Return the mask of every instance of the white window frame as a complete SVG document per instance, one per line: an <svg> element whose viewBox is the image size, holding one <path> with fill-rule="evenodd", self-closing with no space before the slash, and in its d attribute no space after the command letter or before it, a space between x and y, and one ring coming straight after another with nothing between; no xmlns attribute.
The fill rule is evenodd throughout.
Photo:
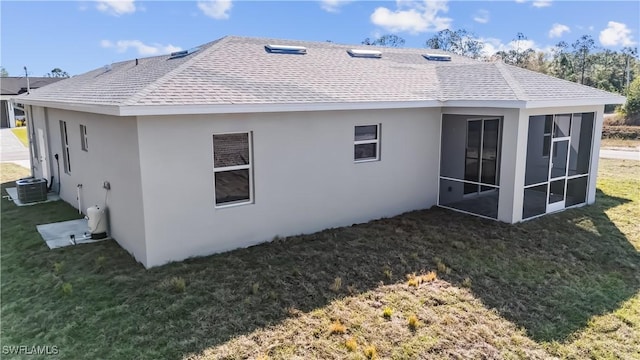
<svg viewBox="0 0 640 360"><path fill-rule="evenodd" d="M88 152L88 144L87 133L87 129L86 125L80 124L80 130L81 144L81 148L83 151Z"/></svg>
<svg viewBox="0 0 640 360"><path fill-rule="evenodd" d="M216 133L212 135L212 156L214 160L213 163L213 178L214 192L213 190L214 204L215 208L218 209L250 204L254 204L254 193L253 170L253 147L252 143L253 135L252 130L247 132L234 132ZM215 146L213 142L215 136L224 135L229 135L232 134L247 134L249 151L249 163L244 165L239 165L215 168ZM249 176L249 199L225 203L221 204L217 204L215 186L215 177L216 173L237 170L244 170L248 168Z"/></svg>
<svg viewBox="0 0 640 360"><path fill-rule="evenodd" d="M65 174L70 174L71 172L70 157L70 153L68 137L67 125L66 121L60 120L61 141L63 156L63 165Z"/></svg>
<svg viewBox="0 0 640 360"><path fill-rule="evenodd" d="M380 161L380 146L381 128L381 124L371 124L355 125L354 128L354 163L362 163L367 162ZM355 159L355 146L363 144L376 144L376 154L375 158ZM368 126L376 126L376 139L355 141L355 129L358 127L366 127Z"/></svg>

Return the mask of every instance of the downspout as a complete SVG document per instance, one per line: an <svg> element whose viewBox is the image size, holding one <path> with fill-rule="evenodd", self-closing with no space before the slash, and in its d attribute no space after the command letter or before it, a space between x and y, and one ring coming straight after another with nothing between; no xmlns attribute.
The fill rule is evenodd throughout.
<svg viewBox="0 0 640 360"><path fill-rule="evenodd" d="M60 195L61 185L60 178L61 180L60 171L59 156L57 153L53 155L57 163L57 167L58 183L57 194Z"/></svg>

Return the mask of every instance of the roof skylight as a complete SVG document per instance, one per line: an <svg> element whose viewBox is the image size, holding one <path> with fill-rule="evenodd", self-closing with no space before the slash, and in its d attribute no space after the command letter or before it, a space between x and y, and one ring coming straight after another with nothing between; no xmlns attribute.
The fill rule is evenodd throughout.
<svg viewBox="0 0 640 360"><path fill-rule="evenodd" d="M423 55L424 58L430 61L451 61L451 57L450 55L442 54L430 54L428 53Z"/></svg>
<svg viewBox="0 0 640 360"><path fill-rule="evenodd" d="M179 51L170 53L170 55L169 59L181 58L189 55L200 50L200 49L196 47L197 48L192 48L188 50Z"/></svg>
<svg viewBox="0 0 640 360"><path fill-rule="evenodd" d="M380 58L383 56L382 55L381 51L373 50L372 50L350 49L346 51L353 57L370 58Z"/></svg>
<svg viewBox="0 0 640 360"><path fill-rule="evenodd" d="M308 52L307 51L306 47L299 46L281 45L273 44L269 44L265 46L266 50L271 53L292 54L305 54Z"/></svg>

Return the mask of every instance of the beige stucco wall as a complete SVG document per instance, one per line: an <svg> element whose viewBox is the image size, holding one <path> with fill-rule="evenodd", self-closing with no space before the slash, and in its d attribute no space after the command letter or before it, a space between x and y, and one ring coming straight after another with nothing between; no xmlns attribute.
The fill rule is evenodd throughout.
<svg viewBox="0 0 640 360"><path fill-rule="evenodd" d="M327 228L349 225L417 209L428 208L436 203L437 193L440 109L408 109L403 110L348 111L194 116L173 117L169 116L138 117L138 125L147 248L147 266L153 266L188 257L209 254L247 246L282 236L313 232ZM221 209L214 206L212 134L253 131L255 203ZM381 124L381 161L354 164L354 125Z"/></svg>
<svg viewBox="0 0 640 360"><path fill-rule="evenodd" d="M573 112L596 112L593 150L599 148L602 125L603 106L541 109L461 108L310 112L214 115L115 117L32 106L29 110L35 127L45 130L51 175L58 177L53 153L62 154L59 120L66 120L69 135L72 169L71 174L62 173L61 197L77 207L76 186L82 184L83 212L89 206L104 203L103 181L110 181L111 187L108 198L112 236L147 267L161 265L167 262L249 246L281 236L315 232L327 228L343 226L436 205L438 188L441 114L503 118L500 175L499 220L511 223L521 221L529 116ZM254 204L223 208L214 207L212 134L248 131L253 133ZM354 125L381 124L381 161L353 163ZM588 203L594 202L598 157L598 151L592 151ZM88 126L89 152L81 151L79 124ZM34 176L42 176L42 162L34 161Z"/></svg>
<svg viewBox="0 0 640 360"><path fill-rule="evenodd" d="M57 166L52 154L59 154L60 168L60 197L77 208L77 185L82 183L80 207L85 214L87 208L96 204L101 206L105 205L105 194L109 211L109 235L141 262L146 263L145 235L138 149L137 122L135 117L118 117L54 109L45 109L33 106L31 112L36 130L40 128L48 127L47 145L49 152L50 174L54 176L54 189L57 189L58 175ZM62 156L62 146L59 121L66 120L70 153L71 170L69 174L65 173ZM83 151L81 147L80 124L87 126L88 151ZM34 171L35 177L41 177L43 164L38 162ZM107 192L103 187L104 181L108 181L112 188Z"/></svg>

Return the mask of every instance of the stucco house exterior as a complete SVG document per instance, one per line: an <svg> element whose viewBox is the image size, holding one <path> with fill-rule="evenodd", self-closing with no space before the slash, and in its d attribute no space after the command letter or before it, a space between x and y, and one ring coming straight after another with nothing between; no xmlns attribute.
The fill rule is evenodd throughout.
<svg viewBox="0 0 640 360"><path fill-rule="evenodd" d="M270 239L358 223L436 205L512 224L566 208L594 203L604 105L624 103L621 96L497 62L481 62L436 50L385 48L229 36L185 52L115 63L20 96L16 101L24 103L29 123L34 176L53 179L53 188L66 201L84 211L89 205L108 205L111 236L146 267L253 245Z"/></svg>

